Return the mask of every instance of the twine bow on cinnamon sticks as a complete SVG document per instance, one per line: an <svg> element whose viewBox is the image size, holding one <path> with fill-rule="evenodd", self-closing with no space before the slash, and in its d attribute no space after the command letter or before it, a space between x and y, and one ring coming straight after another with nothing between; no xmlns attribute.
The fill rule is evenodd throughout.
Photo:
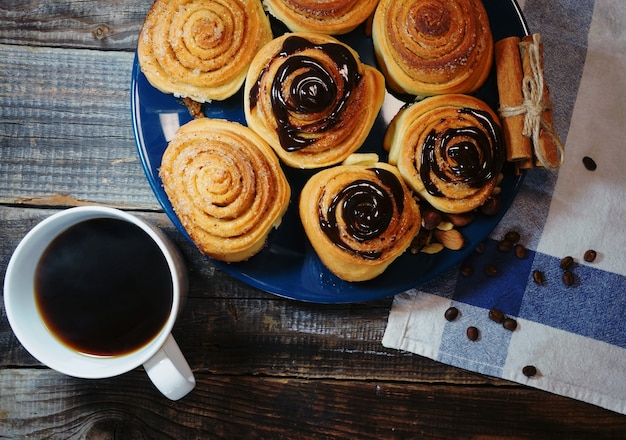
<svg viewBox="0 0 626 440"><path fill-rule="evenodd" d="M500 104L500 113L507 151L507 160L515 163L518 169L525 169L540 165L549 168L557 168L561 165L564 155L564 147L553 126L552 107L548 88L544 81L543 66L543 47L538 33L522 38L509 37L496 42L495 47L496 70Z"/></svg>

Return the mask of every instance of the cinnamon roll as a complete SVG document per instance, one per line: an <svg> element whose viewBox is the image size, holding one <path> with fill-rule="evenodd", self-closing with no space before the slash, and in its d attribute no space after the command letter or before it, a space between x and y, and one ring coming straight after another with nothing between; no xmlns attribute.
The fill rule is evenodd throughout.
<svg viewBox="0 0 626 440"><path fill-rule="evenodd" d="M282 35L264 46L252 62L245 84L244 93L244 110L247 124L269 143L286 165L296 168L317 168L339 163L362 145L375 121L384 98L385 90L383 75L372 67L362 63L354 50L330 36L310 33L295 33Z"/></svg>
<svg viewBox="0 0 626 440"><path fill-rule="evenodd" d="M363 281L372 279L384 272L387 267L408 248L419 229L421 222L419 208L395 167L385 163L378 163L372 166L354 165L342 165L325 169L315 174L307 181L300 195L299 211L306 235L323 264L338 277L346 281Z"/></svg>
<svg viewBox="0 0 626 440"><path fill-rule="evenodd" d="M140 67L151 85L163 92L200 102L225 99L235 94L243 84L251 60L261 46L273 38L269 21L259 0L156 0L149 11L139 36L137 50Z"/></svg>
<svg viewBox="0 0 626 440"><path fill-rule="evenodd" d="M328 2L323 2L311 0L263 0L270 13L284 23L293 32L315 32L333 35L344 34L351 31L373 14L379 0L343 0Z"/></svg>
<svg viewBox="0 0 626 440"><path fill-rule="evenodd" d="M401 110L392 121L385 135L384 146L389 153L389 162L396 165L408 185L435 208L447 213L460 213L470 211L482 205L491 194L495 186L506 155L499 119L490 107L481 100L467 95L454 94L431 97Z"/></svg>
<svg viewBox="0 0 626 440"><path fill-rule="evenodd" d="M451 93L470 93L478 89L485 81L492 65L494 45L486 10L480 0L416 0L412 1L388 0L381 0L374 16L372 34L376 57L391 89L399 93L405 93L422 96Z"/></svg>
<svg viewBox="0 0 626 440"><path fill-rule="evenodd" d="M247 259L261 250L271 230L279 225L288 205L290 197L290 188L273 150L253 132L246 127L235 122L203 118L193 120L182 126L167 146L159 172L166 193L181 223L192 240L202 252L215 259L228 262L241 261Z"/></svg>

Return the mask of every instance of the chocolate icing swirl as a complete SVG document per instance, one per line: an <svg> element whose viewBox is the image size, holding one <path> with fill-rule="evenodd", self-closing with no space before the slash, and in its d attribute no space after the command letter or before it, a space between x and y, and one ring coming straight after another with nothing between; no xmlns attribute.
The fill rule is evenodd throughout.
<svg viewBox="0 0 626 440"><path fill-rule="evenodd" d="M321 228L331 241L342 249L366 259L374 260L380 258L383 252L381 249L354 249L347 241L342 238L342 231L350 237L360 243L379 237L388 230L389 226L395 217L401 215L404 209L404 192L401 184L397 177L389 171L378 168L370 168L368 170L373 171L379 181L359 179L348 184L336 195L325 213L320 208L318 215ZM338 210L341 214L338 220Z"/></svg>
<svg viewBox="0 0 626 440"><path fill-rule="evenodd" d="M349 50L342 45L334 43L316 44L298 36L293 36L286 39L277 57L284 59L271 82L270 101L277 123L276 129L282 148L289 152L301 150L317 140L317 135L331 129L340 122L344 111L354 90L358 86L361 79L357 61ZM259 98L260 88L266 70L262 70L250 92L249 96L251 109L255 107ZM312 48L320 52L320 57L315 57L301 52Z"/></svg>
<svg viewBox="0 0 626 440"><path fill-rule="evenodd" d="M426 137L421 154L421 164L416 163L422 180L427 191L434 196L440 196L444 195L435 179L445 183L463 183L473 188L479 188L483 186L489 181L495 178L500 171L504 161L504 148L501 144L501 129L486 111L467 108L462 108L457 111L459 121L472 117L477 123L450 127L439 133L433 128Z"/></svg>

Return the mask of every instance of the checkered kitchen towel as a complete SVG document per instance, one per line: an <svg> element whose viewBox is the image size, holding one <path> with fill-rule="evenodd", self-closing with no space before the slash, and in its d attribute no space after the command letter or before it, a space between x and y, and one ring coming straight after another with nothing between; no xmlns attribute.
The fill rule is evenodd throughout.
<svg viewBox="0 0 626 440"><path fill-rule="evenodd" d="M558 172L536 169L530 170L512 206L488 240L484 254L472 254L465 263L475 268L472 277L461 276L457 266L428 284L395 296L383 341L384 346L413 352L451 365L517 382L626 414L626 3L621 0L520 1L531 32L539 33L544 44L545 73L554 105L556 128L565 142L565 161ZM521 241L529 250L527 258L523 259L497 251L497 242L509 229L521 233ZM488 311L494 306L518 321L518 328L511 333L488 318ZM567 255L574 257L575 284L568 288L561 280L560 260ZM496 263L500 276L488 278L481 269L486 263ZM453 321L444 320L444 311L455 305L461 314ZM545 273L546 283L540 286L533 281L532 273L535 268ZM466 335L467 326L478 327L481 337L471 342ZM583 255L587 249L597 250L597 258L591 263L584 262ZM582 165L585 156L593 158L598 166L594 172ZM537 374L528 378L521 370L528 365L536 366Z"/></svg>

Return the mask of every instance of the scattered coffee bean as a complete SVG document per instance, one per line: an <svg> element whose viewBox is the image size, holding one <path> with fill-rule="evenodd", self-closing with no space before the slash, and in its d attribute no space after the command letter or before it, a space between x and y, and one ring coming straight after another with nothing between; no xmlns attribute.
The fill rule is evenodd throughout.
<svg viewBox="0 0 626 440"><path fill-rule="evenodd" d="M497 276L499 272L497 267L495 265L491 264L487 264L484 268L484 273L488 276L493 277Z"/></svg>
<svg viewBox="0 0 626 440"><path fill-rule="evenodd" d="M419 232L413 240L411 244L411 249L415 249L415 253L416 253L428 244L430 243L432 237L432 233L424 228L420 228Z"/></svg>
<svg viewBox="0 0 626 440"><path fill-rule="evenodd" d="M500 198L496 196L490 196L479 209L481 213L489 216L497 214L499 212L501 204Z"/></svg>
<svg viewBox="0 0 626 440"><path fill-rule="evenodd" d="M569 270L572 266L574 262L573 257L569 256L565 256L560 262L560 268L564 270Z"/></svg>
<svg viewBox="0 0 626 440"><path fill-rule="evenodd" d="M468 265L462 265L460 268L460 274L465 277L469 277L473 275L473 267Z"/></svg>
<svg viewBox="0 0 626 440"><path fill-rule="evenodd" d="M459 313L459 310L455 307L450 307L445 311L444 316L447 321L452 321L456 319Z"/></svg>
<svg viewBox="0 0 626 440"><path fill-rule="evenodd" d="M575 278L574 274L570 271L567 270L563 272L562 279L563 283L567 286L573 286L575 282Z"/></svg>
<svg viewBox="0 0 626 440"><path fill-rule="evenodd" d="M432 230L436 228L443 220L442 216L439 212L430 210L425 210L422 214L422 226L427 230Z"/></svg>
<svg viewBox="0 0 626 440"><path fill-rule="evenodd" d="M519 233L516 231L512 230L512 231L507 232L504 237L504 239L509 241L513 243L515 243L519 242L520 238L521 238Z"/></svg>
<svg viewBox="0 0 626 440"><path fill-rule="evenodd" d="M485 250L486 244L485 246L485 242L481 242L475 249L475 252L478 254L483 254Z"/></svg>
<svg viewBox="0 0 626 440"><path fill-rule="evenodd" d="M499 241L497 245L497 249L501 252L507 253L512 251L514 243L508 240L504 239L500 241Z"/></svg>
<svg viewBox="0 0 626 440"><path fill-rule="evenodd" d="M488 312L488 317L493 321L497 323L502 323L505 319L505 314L501 311L499 309L493 308Z"/></svg>
<svg viewBox="0 0 626 440"><path fill-rule="evenodd" d="M585 252L583 257L586 262L592 262L596 259L597 253L595 250L590 249Z"/></svg>
<svg viewBox="0 0 626 440"><path fill-rule="evenodd" d="M514 254L520 259L525 259L527 255L527 251L524 245L517 243L514 247Z"/></svg>
<svg viewBox="0 0 626 440"><path fill-rule="evenodd" d="M537 370L535 366L529 365L523 367L522 372L526 377L532 377L536 375L537 374Z"/></svg>
<svg viewBox="0 0 626 440"><path fill-rule="evenodd" d="M592 171L596 170L597 166L596 162L590 157L586 156L582 159L584 165L587 170Z"/></svg>
<svg viewBox="0 0 626 440"><path fill-rule="evenodd" d="M517 327L517 322L515 319L511 318L505 318L502 324L504 328L510 331L514 331Z"/></svg>
<svg viewBox="0 0 626 440"><path fill-rule="evenodd" d="M468 326L466 333L469 340L475 341L478 339L479 335L479 331L476 327L472 326L470 326L469 328Z"/></svg>
<svg viewBox="0 0 626 440"><path fill-rule="evenodd" d="M543 272L539 270L533 270L532 274L534 282L539 285L540 285L544 284L545 280L545 276Z"/></svg>

